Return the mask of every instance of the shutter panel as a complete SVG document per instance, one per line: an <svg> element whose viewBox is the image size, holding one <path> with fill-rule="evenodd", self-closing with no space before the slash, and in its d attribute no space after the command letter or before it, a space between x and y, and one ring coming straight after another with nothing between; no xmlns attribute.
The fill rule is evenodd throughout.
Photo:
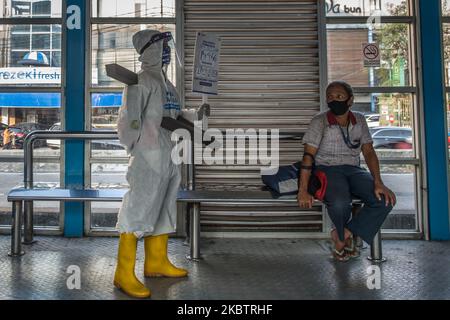
<svg viewBox="0 0 450 320"><path fill-rule="evenodd" d="M201 95L192 92L192 72L196 35L197 31L217 33L222 39L218 96L209 96L211 111L209 127L224 130L230 128L279 129L283 132L304 132L313 116L320 111L318 16L317 1L271 1L251 0L247 1L185 0L184 5L185 107L201 106ZM316 207L313 211L301 211L298 207L284 204L263 205L247 204L218 204L208 203L202 205L201 218L202 233L230 233L243 232L247 235L256 232L284 233L289 232L322 232L322 210ZM259 166L235 164L231 165L196 165L196 188L212 190L258 190L262 188ZM303 151L300 140L280 140L280 165L289 164L300 160Z"/></svg>

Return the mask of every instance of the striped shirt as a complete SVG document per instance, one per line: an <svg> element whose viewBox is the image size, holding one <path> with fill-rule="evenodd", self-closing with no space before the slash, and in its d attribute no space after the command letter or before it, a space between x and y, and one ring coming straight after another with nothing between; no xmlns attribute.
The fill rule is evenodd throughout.
<svg viewBox="0 0 450 320"><path fill-rule="evenodd" d="M350 140L352 144L360 143L359 147L354 149L350 148L346 143L342 134L341 129L347 136L347 127L340 128L333 114L329 111L320 113L313 118L306 133L303 138L303 143L309 145L318 149L315 159L315 164L328 166L345 165L359 166L361 149L362 145L373 142L369 130L366 120L363 114L356 112L349 112L350 120L348 131Z"/></svg>

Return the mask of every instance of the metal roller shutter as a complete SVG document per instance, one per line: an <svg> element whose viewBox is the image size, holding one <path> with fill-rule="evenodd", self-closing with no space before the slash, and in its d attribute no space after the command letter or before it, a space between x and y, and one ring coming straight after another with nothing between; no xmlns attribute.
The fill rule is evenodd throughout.
<svg viewBox="0 0 450 320"><path fill-rule="evenodd" d="M184 0L184 46L185 68L184 79L185 107L201 105L201 96L192 93L192 69L196 31L214 32L222 38L220 62L219 95L208 97L211 108L210 127L222 129L233 128L277 128L284 132L294 132L305 131L310 120L320 110L318 11L317 1L272 1L250 0L246 1ZM289 232L322 232L322 213L319 207L316 211L300 211L298 207L283 205L228 205L210 203L203 205L201 213L202 233L222 234L241 231L250 236L252 232L284 233ZM248 165L196 165L196 189L251 190L262 188L259 167ZM291 141L280 141L280 164L290 164L299 160L302 153L301 140Z"/></svg>

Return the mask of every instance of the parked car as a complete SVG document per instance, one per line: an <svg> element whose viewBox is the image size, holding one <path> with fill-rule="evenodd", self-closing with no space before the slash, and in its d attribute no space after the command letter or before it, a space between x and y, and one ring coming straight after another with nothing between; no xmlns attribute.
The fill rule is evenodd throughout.
<svg viewBox="0 0 450 320"><path fill-rule="evenodd" d="M11 137L12 143L11 148L14 149L21 149L23 145L23 133L20 133L21 130L19 128L15 128L6 124L2 123L1 125L0 138L0 145L3 149L3 140L4 132L7 127L10 132L11 132Z"/></svg>
<svg viewBox="0 0 450 320"><path fill-rule="evenodd" d="M8 124L2 123L0 123L0 147L3 147L3 131L6 130L4 129L8 127Z"/></svg>
<svg viewBox="0 0 450 320"><path fill-rule="evenodd" d="M24 139L26 135L22 130L22 129L10 126L9 129L12 134L13 138L12 139L12 148L17 149L23 149L23 147ZM3 139L3 131L2 133L2 141Z"/></svg>
<svg viewBox="0 0 450 320"><path fill-rule="evenodd" d="M12 140L13 142L12 148L17 149L23 149L24 140L29 133L36 130L45 130L46 126L41 124L29 122L25 122L23 123L18 123L8 127L11 132L13 136ZM45 140L37 140L34 143L34 147L42 147L46 146ZM2 124L3 129L1 131L1 139L3 145L3 131L7 125Z"/></svg>
<svg viewBox="0 0 450 320"><path fill-rule="evenodd" d="M450 132L448 132L448 148L450 148Z"/></svg>
<svg viewBox="0 0 450 320"><path fill-rule="evenodd" d="M10 127L14 133L17 147L21 149L23 148L23 142L26 137L30 132L38 130L46 130L48 127L45 125L37 123L31 122L24 122L22 123L13 124L15 125L12 127ZM46 141L42 139L39 139L34 142L34 147L36 148L41 147L45 147L46 145Z"/></svg>
<svg viewBox="0 0 450 320"><path fill-rule="evenodd" d="M60 147L60 143L61 141L57 139L47 139L46 142L48 147L49 147L52 149L59 149ZM61 123L60 122L53 124L49 129L49 131L60 131L61 129Z"/></svg>
<svg viewBox="0 0 450 320"><path fill-rule="evenodd" d="M380 114L370 113L372 114L365 114L365 117L369 128L378 127L379 127L380 123Z"/></svg>
<svg viewBox="0 0 450 320"><path fill-rule="evenodd" d="M123 149L125 148L120 144L121 143L117 140L93 140L91 143L92 149L116 150ZM61 140L57 139L48 139L47 144L50 148L55 149L59 149L60 147ZM61 130L61 126L60 122L53 124L53 126L48 130L53 131L57 131ZM107 129L105 129L93 128L93 131L98 131L105 130ZM109 131L112 129L108 129L107 131Z"/></svg>
<svg viewBox="0 0 450 320"><path fill-rule="evenodd" d="M369 129L372 136L374 148L395 149L412 149L412 129L403 127L378 127Z"/></svg>

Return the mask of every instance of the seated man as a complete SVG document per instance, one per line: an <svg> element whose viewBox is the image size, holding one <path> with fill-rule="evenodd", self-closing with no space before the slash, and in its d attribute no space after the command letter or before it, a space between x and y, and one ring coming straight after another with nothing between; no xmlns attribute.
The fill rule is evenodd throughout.
<svg viewBox="0 0 450 320"><path fill-rule="evenodd" d="M373 143L364 114L349 111L354 101L353 91L350 85L342 81L335 81L328 85L326 92L329 111L320 113L313 118L303 139L304 147L304 153L301 170L298 201L301 208L311 208L313 201L313 196L308 193L307 188L313 164L315 160L316 169L325 173L327 180L327 186L323 201L327 207L328 213L335 227L331 232L331 236L334 243L333 256L339 261L347 261L351 257L356 255L353 237L358 236L368 243L371 243L375 235L381 227L388 214L396 203L396 198L393 192L383 184L380 174L379 161L373 147ZM364 206L357 216L351 217L351 205L352 197L358 197L363 201ZM360 166L360 155L362 151L370 173Z"/></svg>

